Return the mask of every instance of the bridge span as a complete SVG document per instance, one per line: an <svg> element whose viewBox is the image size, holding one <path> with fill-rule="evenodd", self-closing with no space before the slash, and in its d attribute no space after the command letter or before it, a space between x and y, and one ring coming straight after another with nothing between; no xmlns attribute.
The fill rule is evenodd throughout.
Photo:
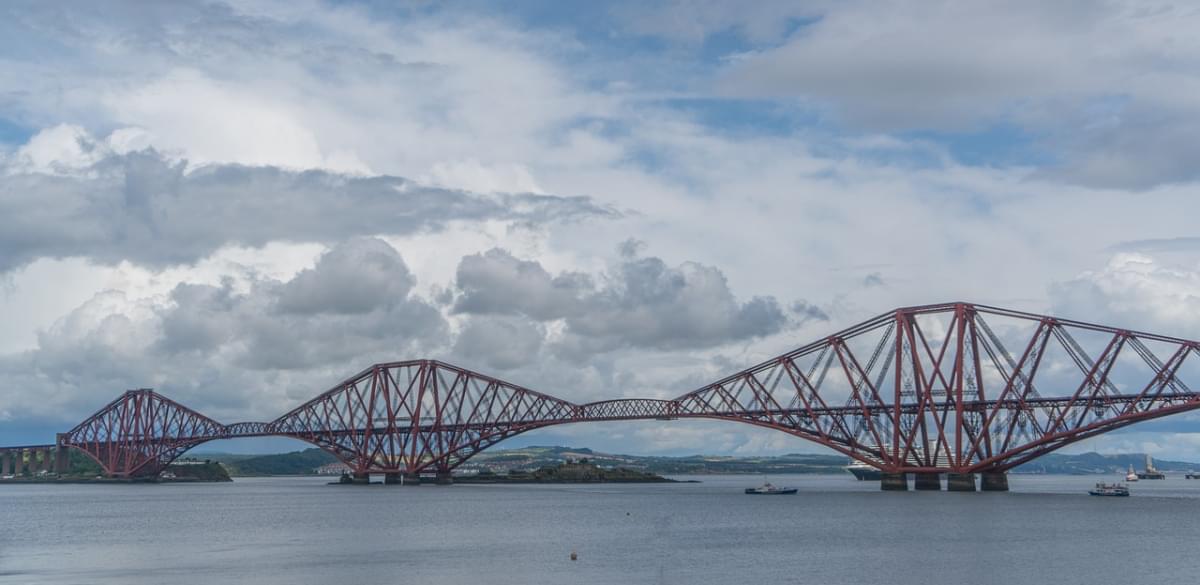
<svg viewBox="0 0 1200 585"><path fill-rule="evenodd" d="M363 482L370 473L383 474L389 483L430 473L447 482L453 469L488 447L526 431L567 423L642 420L713 419L757 425L811 440L883 471L883 489L907 489L907 477L915 475L917 489L939 489L943 473L951 490L997 490L1007 490L1007 470L1063 446L1135 423L1200 408L1200 395L1186 383L1200 381L1200 342L960 302L897 309L671 399L621 399L578 404L439 361L419 360L374 364L272 421L223 424L149 389L128 391L56 439L55 450L80 449L113 477L154 476L188 449L210 440L278 435L308 442L336 455Z"/></svg>

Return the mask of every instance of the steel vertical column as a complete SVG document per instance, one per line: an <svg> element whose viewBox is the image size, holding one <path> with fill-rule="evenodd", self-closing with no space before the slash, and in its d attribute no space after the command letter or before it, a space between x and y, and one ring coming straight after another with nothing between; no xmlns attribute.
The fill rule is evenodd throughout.
<svg viewBox="0 0 1200 585"><path fill-rule="evenodd" d="M964 354L965 345L964 341L966 326L966 307L962 302L955 305L956 343L956 355L953 376L955 408L955 451L951 466L958 470L963 469L963 434L964 430L963 409L963 401L965 377Z"/></svg>

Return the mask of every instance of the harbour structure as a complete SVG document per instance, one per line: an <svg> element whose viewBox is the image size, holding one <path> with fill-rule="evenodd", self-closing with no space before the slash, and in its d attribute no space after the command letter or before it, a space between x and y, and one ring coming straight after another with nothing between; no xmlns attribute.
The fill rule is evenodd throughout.
<svg viewBox="0 0 1200 585"><path fill-rule="evenodd" d="M1200 408L1200 395L1188 383L1200 383L1200 342L993 307L958 302L896 309L671 399L621 399L579 404L434 359L376 363L271 421L223 424L149 389L127 391L70 430L57 436L53 450L81 450L112 477L153 477L184 452L209 440L280 435L309 442L331 453L352 470L352 480L365 482L372 473L383 474L387 484L427 476L439 483L450 483L451 471L482 450L518 434L559 424L605 421L703 419L737 422L770 428L818 443L879 470L881 489L907 490L910 475L918 489L940 489L943 475L950 490L1007 491L1007 470L1064 446L1135 423Z"/></svg>
<svg viewBox="0 0 1200 585"><path fill-rule="evenodd" d="M1136 474L1138 479L1145 480L1161 480L1166 479L1166 475L1154 467L1151 455L1146 454L1145 459L1145 469L1142 471Z"/></svg>

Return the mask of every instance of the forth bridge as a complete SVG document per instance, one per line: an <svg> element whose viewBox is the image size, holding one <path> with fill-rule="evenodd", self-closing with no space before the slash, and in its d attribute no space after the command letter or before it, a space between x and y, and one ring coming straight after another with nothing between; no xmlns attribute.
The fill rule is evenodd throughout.
<svg viewBox="0 0 1200 585"><path fill-rule="evenodd" d="M968 303L958 302L896 309L671 399L633 398L579 404L439 361L419 360L375 364L271 421L223 424L149 389L129 390L49 444L0 448L0 473L13 473L15 465L64 470L69 449L79 450L97 462L110 478L154 477L184 452L208 441L244 437L287 436L316 445L352 469L355 481L366 482L371 474L383 474L386 483L451 482L453 470L479 452L515 435L560 424L607 421L711 419L744 423L780 431L820 444L882 471L882 489L907 489L910 475L917 489L941 489L942 476L951 491L1007 491L1007 471L1058 448L1136 423L1200 408L1200 396L1187 382L1200 380L1200 342Z"/></svg>

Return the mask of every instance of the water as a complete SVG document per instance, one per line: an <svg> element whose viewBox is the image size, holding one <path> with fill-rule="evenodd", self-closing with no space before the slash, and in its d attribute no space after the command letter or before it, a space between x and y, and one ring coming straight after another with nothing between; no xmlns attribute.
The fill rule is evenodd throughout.
<svg viewBox="0 0 1200 585"><path fill-rule="evenodd" d="M1094 498L1084 494L1098 477L1012 476L1010 493L880 492L877 485L842 476L771 476L773 483L801 488L796 496L746 496L739 492L762 481L762 476L703 476L701 484L583 485L327 486L321 478L242 479L230 484L123 485L0 485L0 583L101 584L133 585L174 583L357 584L410 583L493 585L531 585L544 583L629 584L808 583L826 585L888 582L902 584L1193 583L1200 570L1195 548L1200 539L1200 482L1178 478L1134 484L1131 498Z"/></svg>

